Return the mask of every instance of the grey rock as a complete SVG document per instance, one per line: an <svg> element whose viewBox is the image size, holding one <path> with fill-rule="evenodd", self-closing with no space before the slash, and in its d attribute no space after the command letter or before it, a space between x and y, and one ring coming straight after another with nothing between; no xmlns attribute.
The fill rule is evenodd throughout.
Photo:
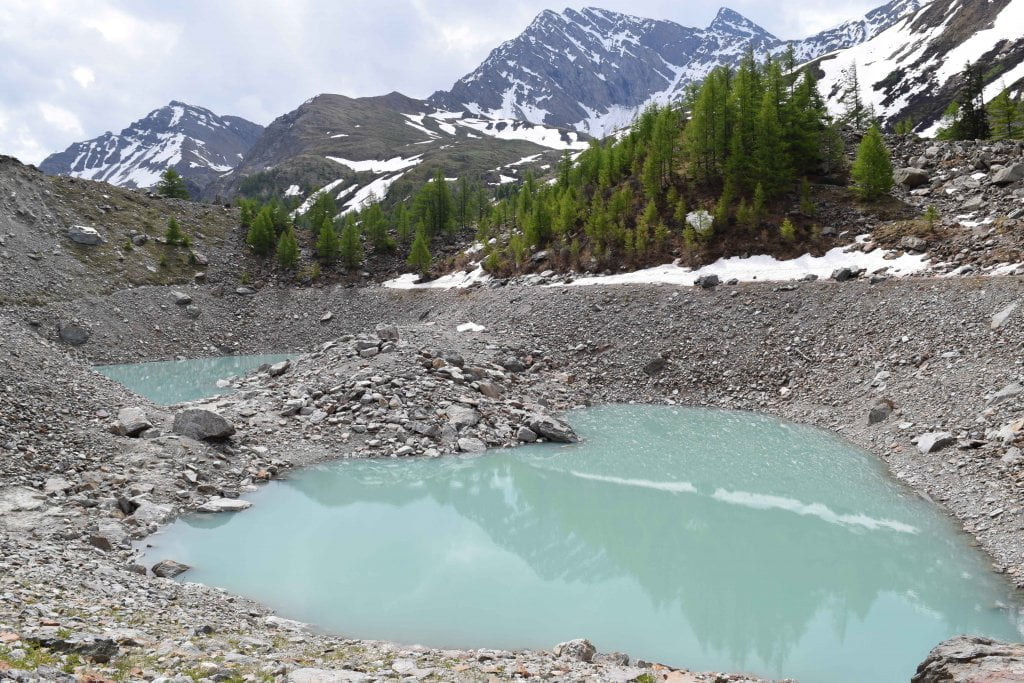
<svg viewBox="0 0 1024 683"><path fill-rule="evenodd" d="M397 326L393 324L378 324L375 329L375 332L379 339L383 341L399 341L400 337L399 331Z"/></svg>
<svg viewBox="0 0 1024 683"><path fill-rule="evenodd" d="M569 425L562 421L548 415L539 415L535 414L530 416L527 420L527 427L539 435L551 441L562 443L574 443L578 441L578 437Z"/></svg>
<svg viewBox="0 0 1024 683"><path fill-rule="evenodd" d="M149 240L149 236L146 234L138 234L132 237L132 244L137 247L144 246Z"/></svg>
<svg viewBox="0 0 1024 683"><path fill-rule="evenodd" d="M480 419L479 413L470 407L454 404L445 408L445 412L450 424L460 431L465 428L476 425Z"/></svg>
<svg viewBox="0 0 1024 683"><path fill-rule="evenodd" d="M1004 387L995 394L992 397L988 402L989 405L997 405L1003 402L1017 397L1024 393L1024 387L1018 382L1013 382Z"/></svg>
<svg viewBox="0 0 1024 683"><path fill-rule="evenodd" d="M913 236L904 236L901 240L900 244L902 248L908 251L920 253L926 251L928 245L927 241L921 238Z"/></svg>
<svg viewBox="0 0 1024 683"><path fill-rule="evenodd" d="M185 307L185 312L188 317L195 319L201 316L202 310L198 306L194 305L189 305Z"/></svg>
<svg viewBox="0 0 1024 683"><path fill-rule="evenodd" d="M173 291L171 294L172 300L173 298L175 304L181 306L186 306L192 303L193 299L190 295L184 292L178 291Z"/></svg>
<svg viewBox="0 0 1024 683"><path fill-rule="evenodd" d="M893 411L893 405L891 401L884 400L879 402L870 409L868 417L868 425L874 425L883 422L889 418Z"/></svg>
<svg viewBox="0 0 1024 683"><path fill-rule="evenodd" d="M1007 683L1013 681L1024 681L1024 644L1010 644L979 636L956 636L934 647L925 660L919 665L915 674L911 679L912 683Z"/></svg>
<svg viewBox="0 0 1024 683"><path fill-rule="evenodd" d="M853 279L857 276L852 269L844 267L833 271L831 275L831 279L838 282L845 282Z"/></svg>
<svg viewBox="0 0 1024 683"><path fill-rule="evenodd" d="M65 493L73 488L74 485L69 481L62 477L49 477L44 483L44 493L49 496L59 493Z"/></svg>
<svg viewBox="0 0 1024 683"><path fill-rule="evenodd" d="M643 372L649 376L654 376L663 370L667 365L667 361L664 357L659 355L646 362L643 368Z"/></svg>
<svg viewBox="0 0 1024 683"><path fill-rule="evenodd" d="M961 206L962 210L969 211L977 210L983 208L987 203L983 195L975 195L966 200Z"/></svg>
<svg viewBox="0 0 1024 683"><path fill-rule="evenodd" d="M1008 306L992 316L991 323L991 329L996 330L1000 329L1004 325L1011 315L1018 308L1018 303L1014 302L1009 305Z"/></svg>
<svg viewBox="0 0 1024 683"><path fill-rule="evenodd" d="M525 364L519 359L513 356L502 359L499 363L504 369L510 372L518 373L523 372L527 369Z"/></svg>
<svg viewBox="0 0 1024 683"><path fill-rule="evenodd" d="M235 433L235 428L227 419L215 412L204 409L188 409L178 413L175 417L173 425L173 432L197 440L220 440L227 439Z"/></svg>
<svg viewBox="0 0 1024 683"><path fill-rule="evenodd" d="M909 167L896 170L893 177L896 183L912 189L928 183L929 175L925 169Z"/></svg>
<svg viewBox="0 0 1024 683"><path fill-rule="evenodd" d="M98 663L107 663L120 652L116 642L109 638L93 635L75 634L66 638L58 636L51 637L45 636L31 636L27 638L28 642L53 651L65 654L76 654L88 660ZM51 680L48 676L45 680Z"/></svg>
<svg viewBox="0 0 1024 683"><path fill-rule="evenodd" d="M58 333L61 340L73 346L79 346L84 344L91 338L91 332L83 326L74 323L60 324Z"/></svg>
<svg viewBox="0 0 1024 683"><path fill-rule="evenodd" d="M25 512L38 510L44 507L45 503L45 497L41 492L25 487L17 487L13 488L0 489L0 516L10 512Z"/></svg>
<svg viewBox="0 0 1024 683"><path fill-rule="evenodd" d="M333 319L333 313L330 311L326 311L320 318L320 323L327 323Z"/></svg>
<svg viewBox="0 0 1024 683"><path fill-rule="evenodd" d="M472 453L481 453L487 450L486 444L480 439L468 437L464 437L457 440L457 446L461 452Z"/></svg>
<svg viewBox="0 0 1024 683"><path fill-rule="evenodd" d="M130 536L121 523L115 520L101 520L97 525L96 530L89 534L89 541L91 545L106 551L129 546Z"/></svg>
<svg viewBox="0 0 1024 683"><path fill-rule="evenodd" d="M955 442L953 435L949 432L931 432L920 436L917 443L918 450L923 454L929 454L944 449Z"/></svg>
<svg viewBox="0 0 1024 683"><path fill-rule="evenodd" d="M703 275L697 278L694 284L702 289L711 289L721 284L720 278L717 275L711 274L709 275Z"/></svg>
<svg viewBox="0 0 1024 683"><path fill-rule="evenodd" d="M238 512L252 507L252 502L245 500L219 497L213 498L203 504L197 508L197 512L207 513Z"/></svg>
<svg viewBox="0 0 1024 683"><path fill-rule="evenodd" d="M235 294L243 296L251 296L256 294L256 290L250 287L246 286L240 286L235 289Z"/></svg>
<svg viewBox="0 0 1024 683"><path fill-rule="evenodd" d="M992 178L992 183L998 185L1006 185L1024 180L1024 163L1015 163L998 170Z"/></svg>
<svg viewBox="0 0 1024 683"><path fill-rule="evenodd" d="M173 560L163 560L153 565L151 569L154 575L163 578L173 578L188 571L191 567Z"/></svg>
<svg viewBox="0 0 1024 683"><path fill-rule="evenodd" d="M596 649L587 639L576 639L557 644L552 650L556 657L582 662L591 662L596 654Z"/></svg>
<svg viewBox="0 0 1024 683"><path fill-rule="evenodd" d="M524 426L520 426L515 434L518 441L528 443L534 443L538 438L538 434L528 427Z"/></svg>
<svg viewBox="0 0 1024 683"><path fill-rule="evenodd" d="M496 383L488 381L480 381L477 385L478 391L485 396L492 399L496 399L500 398L503 392L502 388Z"/></svg>
<svg viewBox="0 0 1024 683"><path fill-rule="evenodd" d="M272 377L278 377L286 373L291 366L290 360L285 360L271 365L266 372Z"/></svg>
<svg viewBox="0 0 1024 683"><path fill-rule="evenodd" d="M142 408L138 407L127 407L119 410L117 418L125 435L131 437L137 437L144 431L154 426Z"/></svg>
<svg viewBox="0 0 1024 683"><path fill-rule="evenodd" d="M95 228L89 226L77 225L73 225L68 230L68 237L74 242L78 244L90 246L98 245L103 243L103 238Z"/></svg>
<svg viewBox="0 0 1024 683"><path fill-rule="evenodd" d="M172 516L173 511L170 507L157 504L147 500L137 500L138 506L128 519L141 526L146 527L153 524L161 524L168 520Z"/></svg>

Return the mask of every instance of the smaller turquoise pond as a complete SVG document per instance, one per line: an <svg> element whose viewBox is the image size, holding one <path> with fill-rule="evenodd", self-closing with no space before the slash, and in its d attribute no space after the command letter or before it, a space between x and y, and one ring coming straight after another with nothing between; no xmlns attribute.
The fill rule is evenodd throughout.
<svg viewBox="0 0 1024 683"><path fill-rule="evenodd" d="M587 441L573 446L538 445L473 457L339 462L300 471L251 495L254 507L242 514L186 517L151 539L146 564L170 557L195 567L181 578L220 587L261 601L283 614L344 635L446 647L546 648L575 637L589 637L599 649L701 670L746 671L769 677L794 677L805 683L906 682L933 645L954 634L969 633L1019 640L1019 597L938 510L889 478L878 460L828 433L752 414L645 406L609 406L570 414L570 421Z"/></svg>
<svg viewBox="0 0 1024 683"><path fill-rule="evenodd" d="M264 355L230 356L186 360L117 365L94 366L96 371L158 404L167 405L209 397L225 391L217 386L217 380L246 374L266 363L276 363L288 358L288 354L266 354Z"/></svg>

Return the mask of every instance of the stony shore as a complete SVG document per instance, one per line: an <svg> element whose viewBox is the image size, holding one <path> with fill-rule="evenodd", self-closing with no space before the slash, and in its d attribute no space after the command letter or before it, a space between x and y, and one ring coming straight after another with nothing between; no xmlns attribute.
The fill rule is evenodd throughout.
<svg viewBox="0 0 1024 683"><path fill-rule="evenodd" d="M264 608L216 590L143 575L129 544L180 512L222 502L293 467L343 455L412 456L507 445L544 434L543 421L558 434L558 413L583 405L634 401L756 410L835 431L883 459L895 476L943 507L992 557L995 570L1024 585L1024 461L1020 451L1024 405L1024 284L1019 277L739 285L706 289L648 286L555 288L519 287L410 293L379 288L283 289L267 287L253 295L224 294L213 287L139 288L33 308L0 310L0 476L0 545L0 676L58 677L61 667L131 680L168 676L308 680L481 680L539 675L557 680L748 680L741 676L685 674L575 647L557 656L548 652L440 651L324 636L270 615ZM96 375L79 362L123 362L263 351L306 351L285 369L237 381L237 392L207 403L238 430L228 442L211 444L173 433L175 407L156 407ZM132 439L111 428L123 408L139 408L154 431ZM71 348L59 333L73 325L89 339ZM193 300L180 306L179 290Z"/></svg>

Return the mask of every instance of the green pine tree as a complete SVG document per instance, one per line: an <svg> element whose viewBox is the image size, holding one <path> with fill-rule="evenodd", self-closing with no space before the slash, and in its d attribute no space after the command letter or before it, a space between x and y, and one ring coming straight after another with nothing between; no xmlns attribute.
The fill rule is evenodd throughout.
<svg viewBox="0 0 1024 683"><path fill-rule="evenodd" d="M294 270L298 263L299 258L298 245L293 230L290 228L282 232L276 248L276 257L279 265L286 270Z"/></svg>
<svg viewBox="0 0 1024 683"><path fill-rule="evenodd" d="M431 255L429 249L428 240L425 227L421 226L416 232L416 236L412 243L407 260L407 264L422 276L426 276L429 273L431 264Z"/></svg>
<svg viewBox="0 0 1024 683"><path fill-rule="evenodd" d="M167 244L172 246L184 243L186 238L180 227L178 221L172 216L168 221L165 237Z"/></svg>
<svg viewBox="0 0 1024 683"><path fill-rule="evenodd" d="M865 135L860 144L852 170L853 186L855 192L862 199L868 201L877 200L889 193L893 185L893 169L889 152L885 145L880 131L876 125L872 125Z"/></svg>
<svg viewBox="0 0 1024 683"><path fill-rule="evenodd" d="M789 218L786 217L780 227L780 235L783 240L788 243L794 241L796 237L795 227Z"/></svg>
<svg viewBox="0 0 1024 683"><path fill-rule="evenodd" d="M268 207L264 207L255 217L248 232L246 241L258 255L267 256L274 250L277 238L273 222L272 210Z"/></svg>
<svg viewBox="0 0 1024 683"><path fill-rule="evenodd" d="M330 218L325 218L322 222L321 226L315 246L316 253L319 260L326 265L335 263L338 259L340 247L340 241L334 227L333 222Z"/></svg>
<svg viewBox="0 0 1024 683"><path fill-rule="evenodd" d="M364 252L360 237L360 233L359 228L355 221L353 214L349 213L346 218L345 224L341 234L339 251L340 259L344 266L349 269L355 269L364 262Z"/></svg>
<svg viewBox="0 0 1024 683"><path fill-rule="evenodd" d="M167 168L161 175L161 177L155 187L156 192L164 197L182 199L190 199L190 194L184 180L176 170L172 168Z"/></svg>

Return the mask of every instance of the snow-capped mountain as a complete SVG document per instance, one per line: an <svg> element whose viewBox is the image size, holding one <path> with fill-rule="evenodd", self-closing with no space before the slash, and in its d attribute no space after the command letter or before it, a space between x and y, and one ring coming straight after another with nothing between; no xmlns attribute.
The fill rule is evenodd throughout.
<svg viewBox="0 0 1024 683"><path fill-rule="evenodd" d="M688 84L702 80L715 66L737 63L749 47L759 55L784 52L791 43L800 62L863 42L923 4L924 0L893 0L863 17L802 40L787 43L731 9L722 8L707 28L689 28L670 21L647 19L596 8L542 12L521 35L498 46L478 68L458 81L450 91L437 92L428 100L439 108L492 117L513 118L582 130L598 137L629 121L649 102L663 102L678 98Z"/></svg>
<svg viewBox="0 0 1024 683"><path fill-rule="evenodd" d="M134 188L148 188L157 183L162 173L169 167L175 168L185 179L194 195L216 178L236 166L263 131L263 127L238 117L216 115L210 110L172 100L169 105L153 111L117 134L109 132L91 140L75 143L63 152L52 154L41 163L40 169L49 174L74 176Z"/></svg>
<svg viewBox="0 0 1024 683"><path fill-rule="evenodd" d="M303 199L306 208L318 192L332 192L343 213L360 208L371 198L384 198L390 191L407 192L442 169L446 176L474 179L493 185L517 180L530 167L542 172L551 169L565 151L582 150L589 144L584 134L512 119L488 119L440 110L426 102L395 93L377 97L353 98L330 94L316 96L272 122L235 170L226 174L206 190L205 196L242 194L268 196L276 194Z"/></svg>
<svg viewBox="0 0 1024 683"><path fill-rule="evenodd" d="M990 100L1006 87L1020 89L1024 81L1024 0L934 0L863 43L824 57L814 64L820 78L819 88L834 112L842 112L848 72L855 65L863 104L871 106L880 117L890 122L911 118L917 131L931 135L937 130L942 114L962 85L961 75L967 62L981 63L986 83L984 98Z"/></svg>

